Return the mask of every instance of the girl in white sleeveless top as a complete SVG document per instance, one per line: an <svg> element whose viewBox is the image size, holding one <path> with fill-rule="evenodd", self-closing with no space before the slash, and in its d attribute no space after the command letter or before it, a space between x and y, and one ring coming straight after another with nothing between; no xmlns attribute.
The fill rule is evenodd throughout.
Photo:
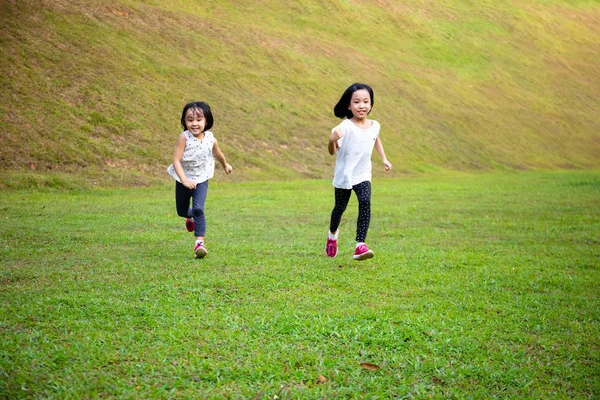
<svg viewBox="0 0 600 400"><path fill-rule="evenodd" d="M209 105L203 102L191 102L184 107L181 118L181 124L184 131L180 135L176 144L172 163L167 171L176 181L176 208L179 216L186 218L186 227L189 232L194 232L196 239L194 251L197 258L203 258L208 254L204 243L206 228L206 222L204 212L204 206L208 189L208 180L214 176L214 162L217 158L227 175L232 172L232 167L226 161L225 157L219 148L217 140L209 129L213 126L213 116ZM193 202L190 208L190 198Z"/></svg>
<svg viewBox="0 0 600 400"><path fill-rule="evenodd" d="M335 116L344 120L332 130L329 140L328 149L331 155L337 154L333 182L335 193L335 205L331 213L330 228L325 249L327 256L334 258L338 251L338 228L353 189L357 196L359 212L357 223L356 239L357 243L353 259L358 260L365 260L373 257L373 252L369 250L365 242L370 222L371 174L371 155L375 147L387 171L391 170L392 164L387 160L379 134L380 126L378 122L367 118L374 104L374 95L371 87L365 84L355 83L346 90L334 108Z"/></svg>

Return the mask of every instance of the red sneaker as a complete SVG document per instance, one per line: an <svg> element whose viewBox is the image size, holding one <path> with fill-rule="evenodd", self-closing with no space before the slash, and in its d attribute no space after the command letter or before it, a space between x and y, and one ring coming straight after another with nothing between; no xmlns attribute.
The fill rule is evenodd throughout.
<svg viewBox="0 0 600 400"><path fill-rule="evenodd" d="M338 251L337 240L328 238L325 251L327 256L332 258L336 257Z"/></svg>
<svg viewBox="0 0 600 400"><path fill-rule="evenodd" d="M187 218L186 221L186 228L188 232L193 232L195 227L195 225L193 219L189 218Z"/></svg>
<svg viewBox="0 0 600 400"><path fill-rule="evenodd" d="M374 254L372 251L367 248L366 244L362 244L357 247L355 252L353 256L353 259L359 261L368 259L373 258Z"/></svg>
<svg viewBox="0 0 600 400"><path fill-rule="evenodd" d="M194 250L197 259L198 258L204 258L207 254L208 253L203 243L197 243Z"/></svg>

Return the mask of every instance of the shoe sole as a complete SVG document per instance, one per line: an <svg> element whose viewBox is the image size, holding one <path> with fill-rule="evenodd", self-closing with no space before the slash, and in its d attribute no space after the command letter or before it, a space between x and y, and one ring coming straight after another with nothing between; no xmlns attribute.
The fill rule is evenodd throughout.
<svg viewBox="0 0 600 400"><path fill-rule="evenodd" d="M370 250L368 250L368 251L362 254L358 255L353 255L353 259L357 261L360 261L370 259L374 257L374 253Z"/></svg>
<svg viewBox="0 0 600 400"><path fill-rule="evenodd" d="M339 249L336 249L336 251L334 255L332 256L331 256L327 253L327 249L326 248L325 253L326 255L331 258L335 258L337 255L338 251L337 250Z"/></svg>
<svg viewBox="0 0 600 400"><path fill-rule="evenodd" d="M186 230L189 232L194 232L194 228L193 223L188 223L186 219Z"/></svg>
<svg viewBox="0 0 600 400"><path fill-rule="evenodd" d="M199 249L195 251L196 258L204 258L207 254L207 250L202 248Z"/></svg>

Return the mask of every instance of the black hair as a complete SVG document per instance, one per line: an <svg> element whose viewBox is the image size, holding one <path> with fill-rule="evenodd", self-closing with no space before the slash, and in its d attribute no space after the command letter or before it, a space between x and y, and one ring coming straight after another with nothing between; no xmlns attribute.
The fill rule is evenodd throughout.
<svg viewBox="0 0 600 400"><path fill-rule="evenodd" d="M353 116L352 112L349 109L350 102L352 98L353 92L360 90L366 90L369 92L371 101L371 107L375 106L374 105L374 94L372 89L369 85L361 83L354 83L347 88L334 108L334 115L339 118L343 119L346 118L351 119Z"/></svg>
<svg viewBox="0 0 600 400"><path fill-rule="evenodd" d="M191 109L195 111L200 111L206 120L206 125L205 123L204 131L209 130L213 125L214 119L209 105L205 102L195 101L196 102L191 102L185 105L182 112L181 121L182 128L186 130L188 129L185 120L187 111Z"/></svg>

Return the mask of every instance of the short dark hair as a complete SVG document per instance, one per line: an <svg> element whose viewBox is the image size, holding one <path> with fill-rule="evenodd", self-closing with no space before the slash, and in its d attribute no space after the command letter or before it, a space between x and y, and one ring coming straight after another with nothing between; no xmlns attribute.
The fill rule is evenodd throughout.
<svg viewBox="0 0 600 400"><path fill-rule="evenodd" d="M334 115L339 118L343 119L346 118L351 119L353 116L352 112L348 109L354 92L360 90L366 90L369 92L371 101L371 107L375 106L374 105L374 94L372 89L369 85L361 83L354 83L347 88L334 108Z"/></svg>
<svg viewBox="0 0 600 400"><path fill-rule="evenodd" d="M194 101L196 102L191 102L185 105L182 112L181 121L182 128L186 130L188 129L185 120L186 114L189 109L201 111L203 116L206 120L206 125L205 123L204 132L212 128L214 121L212 113L210 107L207 103L199 101Z"/></svg>

